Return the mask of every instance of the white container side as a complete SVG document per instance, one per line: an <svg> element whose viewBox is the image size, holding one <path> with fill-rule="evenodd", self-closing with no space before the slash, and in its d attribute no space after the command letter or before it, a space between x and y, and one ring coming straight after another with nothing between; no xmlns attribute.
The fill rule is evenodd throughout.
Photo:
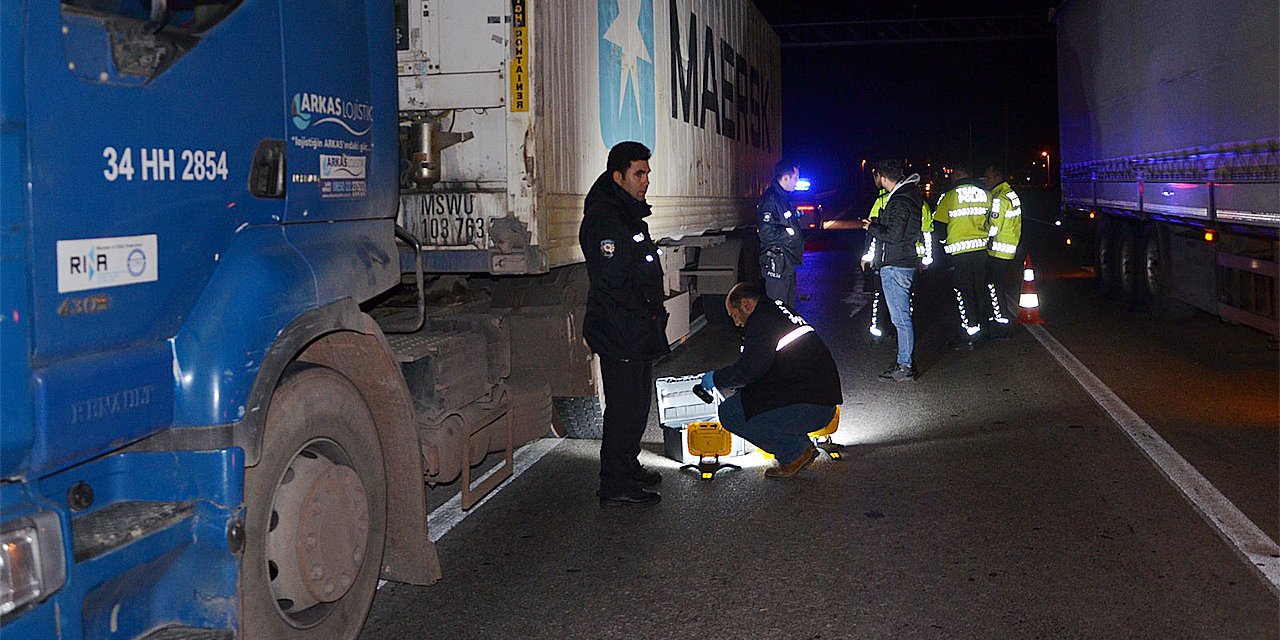
<svg viewBox="0 0 1280 640"><path fill-rule="evenodd" d="M533 152L517 170L531 172L535 203L534 238L548 253L551 267L582 261L577 239L585 194L605 168L609 147L629 138L644 143L653 150L651 182L647 198L655 210L647 221L655 239L683 237L750 224L756 199L764 189L781 150L781 79L779 39L749 0L568 0L532 2L530 30Z"/></svg>

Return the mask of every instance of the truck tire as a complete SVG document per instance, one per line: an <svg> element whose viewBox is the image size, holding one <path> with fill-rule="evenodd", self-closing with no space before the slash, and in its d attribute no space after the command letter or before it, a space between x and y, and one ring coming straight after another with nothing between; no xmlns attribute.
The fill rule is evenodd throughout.
<svg viewBox="0 0 1280 640"><path fill-rule="evenodd" d="M1117 234L1119 222L1105 215L1099 217L1096 233L1095 244L1095 269L1099 294L1108 299L1117 296L1119 291L1117 268L1118 261L1116 256Z"/></svg>
<svg viewBox="0 0 1280 640"><path fill-rule="evenodd" d="M1148 225L1144 231L1143 268L1143 288L1147 296L1151 313L1162 320L1173 321L1181 321L1189 318L1196 312L1194 307L1175 298L1173 292L1173 278L1169 248L1168 232L1159 225L1154 223Z"/></svg>
<svg viewBox="0 0 1280 640"><path fill-rule="evenodd" d="M577 439L601 439L603 435L603 414L600 399L594 396L583 396L579 397L553 397L554 409L553 432L556 436Z"/></svg>
<svg viewBox="0 0 1280 640"><path fill-rule="evenodd" d="M1147 300L1143 292L1143 284L1145 267L1144 262L1143 239L1136 224L1125 221L1119 225L1117 241L1117 279L1120 299L1126 303L1132 311L1140 311L1146 308Z"/></svg>
<svg viewBox="0 0 1280 640"><path fill-rule="evenodd" d="M240 637L252 640L344 640L357 638L370 608L379 576L386 530L386 487L382 453L374 421L359 391L342 374L322 366L292 367L273 393L266 420L259 463L245 472L245 544L240 573Z"/></svg>

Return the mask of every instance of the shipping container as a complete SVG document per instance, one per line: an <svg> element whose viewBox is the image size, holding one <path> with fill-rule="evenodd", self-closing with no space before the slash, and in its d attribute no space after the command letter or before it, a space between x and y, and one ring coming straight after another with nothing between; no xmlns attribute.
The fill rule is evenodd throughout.
<svg viewBox="0 0 1280 640"><path fill-rule="evenodd" d="M781 150L781 80L778 37L750 2L571 0L552 2L492 0L466 3L410 2L401 26L409 35L399 53L401 114L412 141L428 137L412 132L436 126L435 132L471 137L439 151L439 176L413 184L401 198L400 222L427 244L429 271L534 274L583 261L576 238L586 192L604 169L609 147L624 140L640 141L654 151L648 200L655 211L648 221L653 237L674 240L748 225ZM505 233L529 233L528 252L516 256L498 243ZM501 17L510 5L515 23L509 44Z"/></svg>

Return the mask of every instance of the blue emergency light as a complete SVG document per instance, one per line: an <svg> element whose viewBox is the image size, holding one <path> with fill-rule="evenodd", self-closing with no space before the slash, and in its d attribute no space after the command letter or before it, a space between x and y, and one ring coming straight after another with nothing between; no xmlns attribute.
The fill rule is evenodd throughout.
<svg viewBox="0 0 1280 640"><path fill-rule="evenodd" d="M795 190L800 191L807 191L811 188L811 183L809 179L805 178L799 178L796 183Z"/></svg>

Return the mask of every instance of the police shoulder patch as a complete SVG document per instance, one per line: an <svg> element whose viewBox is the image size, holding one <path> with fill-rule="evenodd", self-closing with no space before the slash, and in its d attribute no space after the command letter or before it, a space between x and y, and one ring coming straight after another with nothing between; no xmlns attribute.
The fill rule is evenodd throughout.
<svg viewBox="0 0 1280 640"><path fill-rule="evenodd" d="M600 242L600 254L606 258L612 258L615 254L616 247L614 239L605 239Z"/></svg>

